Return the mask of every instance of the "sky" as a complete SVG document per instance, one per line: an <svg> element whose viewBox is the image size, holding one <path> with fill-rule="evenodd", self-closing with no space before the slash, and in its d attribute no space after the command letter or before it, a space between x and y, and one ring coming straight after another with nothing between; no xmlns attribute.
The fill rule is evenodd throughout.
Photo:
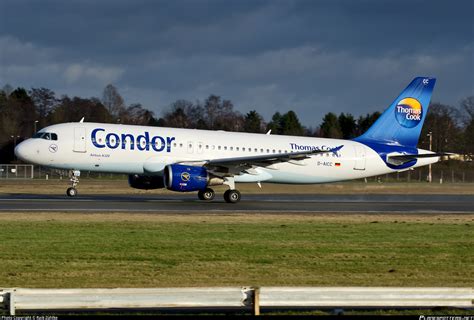
<svg viewBox="0 0 474 320"><path fill-rule="evenodd" d="M437 81L432 101L458 106L461 99L474 94L474 1L364 0L301 0L270 1L256 0L172 0L163 1L125 0L96 1L88 0L50 1L0 0L0 88L8 83L14 87L47 87L61 95L101 98L104 87L110 83L116 86L127 104L138 103L160 115L176 100L204 101L211 93L232 101L236 109L243 113L256 109L268 121L275 112L295 111L304 125L315 128L327 112L346 112L356 116L382 110L390 104L415 76L434 76Z"/></svg>

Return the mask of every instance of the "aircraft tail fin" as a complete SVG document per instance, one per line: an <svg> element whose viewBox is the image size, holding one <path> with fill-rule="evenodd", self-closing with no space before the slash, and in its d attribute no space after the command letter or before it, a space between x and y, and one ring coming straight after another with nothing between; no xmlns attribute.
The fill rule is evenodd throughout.
<svg viewBox="0 0 474 320"><path fill-rule="evenodd" d="M390 106L364 134L354 139L359 142L378 143L416 148L424 121L425 120L436 79L428 77L418 77L413 80Z"/></svg>

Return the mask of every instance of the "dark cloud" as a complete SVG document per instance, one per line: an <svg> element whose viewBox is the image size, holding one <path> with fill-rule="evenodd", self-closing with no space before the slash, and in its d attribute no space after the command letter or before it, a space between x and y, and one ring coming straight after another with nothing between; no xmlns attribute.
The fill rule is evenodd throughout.
<svg viewBox="0 0 474 320"><path fill-rule="evenodd" d="M433 99L455 105L461 98L474 93L474 28L471 17L474 7L474 1L421 1L415 0L393 1L269 1L243 0L237 1L191 0L169 1L0 1L0 86L7 82L17 86L41 86L50 87L60 93L87 96L100 95L103 87L110 82L116 84L128 102L141 102L158 112L179 97L191 100L202 99L212 93L233 100L239 110L247 111L254 107L268 119L274 111L296 110L306 125L317 125L324 113L331 111L358 114L378 110L387 105L414 76L427 75L439 78Z"/></svg>

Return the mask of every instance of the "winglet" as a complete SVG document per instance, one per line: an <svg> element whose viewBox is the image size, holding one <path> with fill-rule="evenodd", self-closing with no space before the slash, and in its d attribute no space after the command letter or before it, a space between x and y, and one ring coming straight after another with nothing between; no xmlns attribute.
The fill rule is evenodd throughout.
<svg viewBox="0 0 474 320"><path fill-rule="evenodd" d="M337 152L342 149L344 145L343 145L330 149L330 153L331 152L335 155L337 156L338 155Z"/></svg>

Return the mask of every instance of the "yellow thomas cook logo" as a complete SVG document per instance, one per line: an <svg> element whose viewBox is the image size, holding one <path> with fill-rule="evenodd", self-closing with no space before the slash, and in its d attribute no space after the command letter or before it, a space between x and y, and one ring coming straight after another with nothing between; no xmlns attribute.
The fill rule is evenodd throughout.
<svg viewBox="0 0 474 320"><path fill-rule="evenodd" d="M182 173L181 174L181 180L186 182L190 180L190 174L188 172L184 172Z"/></svg>

